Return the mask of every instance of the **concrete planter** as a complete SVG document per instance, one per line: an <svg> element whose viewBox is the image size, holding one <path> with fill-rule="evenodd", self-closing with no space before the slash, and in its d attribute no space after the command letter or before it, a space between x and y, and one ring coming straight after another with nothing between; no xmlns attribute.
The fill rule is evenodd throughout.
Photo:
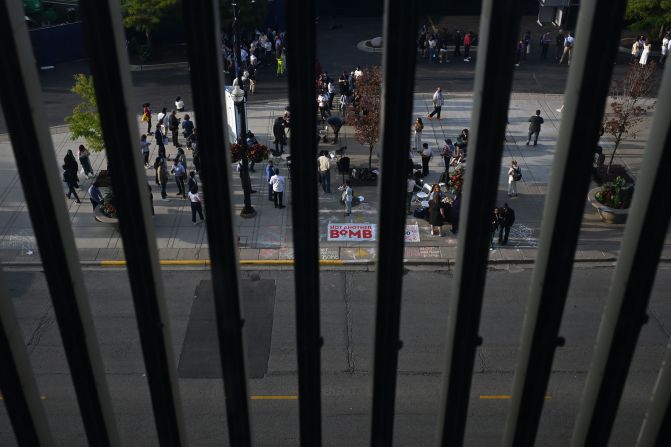
<svg viewBox="0 0 671 447"><path fill-rule="evenodd" d="M596 199L595 194L602 189L600 186L589 191L588 196L588 200L600 216L602 221L606 223L619 224L625 223L629 212L629 208L623 209L617 209L608 207L602 204Z"/></svg>

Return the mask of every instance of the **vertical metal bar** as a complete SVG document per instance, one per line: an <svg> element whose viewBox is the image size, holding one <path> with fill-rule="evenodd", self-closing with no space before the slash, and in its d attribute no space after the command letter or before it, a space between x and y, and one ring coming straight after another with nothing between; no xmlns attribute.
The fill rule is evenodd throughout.
<svg viewBox="0 0 671 447"><path fill-rule="evenodd" d="M519 30L520 14L520 2L516 0L484 0L480 25L480 41L475 75L473 109L471 129L472 147L465 179L463 201L461 206L455 279L455 297L451 304L448 321L445 380L443 386L443 405L439 421L439 443L444 446L463 445L474 360L477 347L481 342L478 332L484 292L490 235L489 218L494 207L499 183L500 167L510 94L512 86L515 42Z"/></svg>
<svg viewBox="0 0 671 447"><path fill-rule="evenodd" d="M10 299L7 295L4 274L0 269L0 386L17 442L21 446L50 446L54 444L44 409L41 403L37 386L26 350L22 332L17 322L15 311Z"/></svg>
<svg viewBox="0 0 671 447"><path fill-rule="evenodd" d="M587 378L582 401L572 439L572 446L606 446L608 442L641 328L648 321L646 313L659 259L671 216L671 200L656 200L652 197L666 197L671 191L671 177L667 172L671 161L671 71L666 70L661 88L640 174L638 178L622 242L621 249L597 338L595 351Z"/></svg>
<svg viewBox="0 0 671 447"><path fill-rule="evenodd" d="M132 87L121 23L121 13L118 1L82 0L80 6L89 54L99 113L103 118L101 122L111 176L111 180L119 215L119 226L122 237L146 370L159 442L164 446L179 446L185 444L186 440L169 325L157 253L156 239L151 216L145 169L141 168L140 153L137 149L139 137L134 109L128 94Z"/></svg>
<svg viewBox="0 0 671 447"><path fill-rule="evenodd" d="M0 39L3 43L3 61L0 65L0 95L19 173L45 272L46 277L89 444L99 446L112 446L119 445L111 402L85 288L69 217L58 176L58 168L40 97L41 91L21 3L14 1L2 1L0 5Z"/></svg>
<svg viewBox="0 0 671 447"><path fill-rule="evenodd" d="M562 343L558 333L571 277L574 256L588 187L593 153L597 143L612 71L615 60L626 0L592 0L581 2L576 34L576 41L564 99L564 111L557 144L552 176L545 202L544 216L535 269L532 276L530 295L525 314L520 352L514 380L512 399L504 436L504 446L533 446L539 422L556 347Z"/></svg>
<svg viewBox="0 0 671 447"><path fill-rule="evenodd" d="M637 441L636 447L663 447L671 445L671 343L669 343L667 349L653 392L652 400L649 408L646 413Z"/></svg>
<svg viewBox="0 0 671 447"><path fill-rule="evenodd" d="M207 215L207 227L220 352L224 382L230 445L235 446L248 446L252 444L246 380L239 294L237 249L232 211L230 177L231 167L228 140L225 135L223 97L224 85L221 75L222 71L219 47L219 1L183 2L190 65L192 90L198 126L199 145L203 168L201 172Z"/></svg>
<svg viewBox="0 0 671 447"><path fill-rule="evenodd" d="M384 14L384 40L381 118L382 124L380 145L382 149L381 174L378 190L380 199L378 244L375 337L371 446L391 446L393 442L393 431L398 355L401 344L399 333L402 294L404 235L406 216L404 199L407 182L407 144L412 113L416 52L415 41L417 25L418 3L411 0L386 0Z"/></svg>
<svg viewBox="0 0 671 447"><path fill-rule="evenodd" d="M315 46L314 3L295 0L289 0L286 7L287 31L292 43L288 46L288 59L296 69L288 70L289 96L291 120L301 132L293 132L291 138L292 164L292 213L295 267L294 278L295 286L300 431L301 444L305 446L318 446L322 444L321 429L321 389L320 352L322 341L320 334L319 257L319 230L317 186L317 172L315 168L316 115L314 99L316 95L315 78Z"/></svg>

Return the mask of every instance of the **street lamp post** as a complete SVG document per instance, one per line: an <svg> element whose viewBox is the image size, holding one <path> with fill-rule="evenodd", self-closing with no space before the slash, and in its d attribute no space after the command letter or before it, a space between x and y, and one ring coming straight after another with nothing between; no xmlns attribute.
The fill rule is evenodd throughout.
<svg viewBox="0 0 671 447"><path fill-rule="evenodd" d="M234 19L233 23L234 41L234 53L236 61L235 74L238 85L235 85L231 94L234 102L238 108L240 123L240 132L239 139L242 146L242 152L241 165L239 170L239 174L243 191L244 201L244 205L239 216L248 218L256 216L256 212L251 203L251 195L252 191L249 170L249 162L247 156L248 149L246 138L247 130L246 122L245 99L244 91L239 86L241 83L241 55L239 41L238 18L238 8L237 4L234 0L232 3Z"/></svg>

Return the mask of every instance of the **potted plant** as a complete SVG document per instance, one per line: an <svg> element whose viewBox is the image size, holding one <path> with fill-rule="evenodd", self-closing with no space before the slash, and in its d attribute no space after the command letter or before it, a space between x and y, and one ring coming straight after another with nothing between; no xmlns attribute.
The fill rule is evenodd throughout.
<svg viewBox="0 0 671 447"><path fill-rule="evenodd" d="M451 168L449 172L448 183L448 189L451 194L456 195L462 192L463 187L464 167L460 166L456 168Z"/></svg>
<svg viewBox="0 0 671 447"><path fill-rule="evenodd" d="M592 205L597 211L603 222L610 223L624 223L626 220L634 190L634 184L627 184L625 179L619 175L614 182L609 182L600 187L592 189L588 195L588 199Z"/></svg>
<svg viewBox="0 0 671 447"><path fill-rule="evenodd" d="M115 203L115 199L112 191L105 193L102 203L99 206L95 208L94 214L97 221L105 223L118 223L118 210Z"/></svg>

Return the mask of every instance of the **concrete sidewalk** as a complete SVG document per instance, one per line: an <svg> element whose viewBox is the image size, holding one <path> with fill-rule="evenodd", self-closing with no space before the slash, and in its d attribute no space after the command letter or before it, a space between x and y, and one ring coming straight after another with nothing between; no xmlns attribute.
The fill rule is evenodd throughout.
<svg viewBox="0 0 671 447"><path fill-rule="evenodd" d="M560 118L561 97L556 95L523 94L513 95L499 181L498 206L506 202L516 211L516 222L511 231L509 245L495 248L490 254L490 263L529 263L535 260L546 191L551 172ZM235 167L231 166L235 207L234 212L239 239L239 260L251 263L286 261L293 258L293 229L290 209L293 205L290 180L285 197L286 209L276 209L268 199L263 164L252 175L253 188L258 191L251 199L258 215L250 220L238 217L242 206L242 191ZM39 262L39 255L17 173L10 142L0 138L0 229L0 259L5 263L24 263ZM154 170L145 171L154 192L155 217L154 222L160 260L199 264L209 258L205 226L191 224L189 202L176 196L177 187L174 183L168 186L169 201L162 201L154 180ZM377 224L378 195L376 186L355 187L355 195L364 197L363 202L354 208L351 217L344 217L338 187L342 181L333 169L331 178L332 194L319 193L320 259L337 264L352 262L367 263L376 258L375 242L328 242L327 229L329 224ZM96 222L86 193L90 180L82 180L81 205L67 199L80 260L99 265L100 261L123 260L122 242L116 225ZM616 258L625 226L603 224L587 201L576 261L613 262ZM430 236L428 222L408 216L407 224L419 226L419 242L406 242L405 257L409 263L454 263L457 238L443 227L446 237ZM443 121L426 121L423 140L439 150L445 138L455 138L462 128L469 127L472 104L471 94L451 94L447 92L446 105L443 109ZM283 113L287 102L256 103L252 97L249 106L249 126L262 144L272 145L272 121ZM368 166L368 150L355 141L352 127L345 126L341 132L342 141L337 145L321 143L318 149L333 150L345 145L353 167ZM638 172L646 135L641 135L636 143L620 149L616 162L626 165L635 176ZM538 108L545 119L538 146L525 146L528 118ZM522 167L523 179L519 185L519 197L507 198L507 170L513 157ZM62 159L68 149L76 149L81 142L71 140L69 133L54 128L52 137L58 161ZM415 95L414 116L425 117L431 109L431 93ZM437 151L430 164L431 172L426 182L435 182L443 171L442 160ZM92 160L94 170L104 169L105 162L103 154L94 154ZM284 175L289 176L285 156L274 161ZM668 236L662 258L671 260L671 240ZM166 146L168 154L175 155L176 149L170 144ZM373 156L373 165L378 167L377 147ZM152 159L157 148L152 143Z"/></svg>

